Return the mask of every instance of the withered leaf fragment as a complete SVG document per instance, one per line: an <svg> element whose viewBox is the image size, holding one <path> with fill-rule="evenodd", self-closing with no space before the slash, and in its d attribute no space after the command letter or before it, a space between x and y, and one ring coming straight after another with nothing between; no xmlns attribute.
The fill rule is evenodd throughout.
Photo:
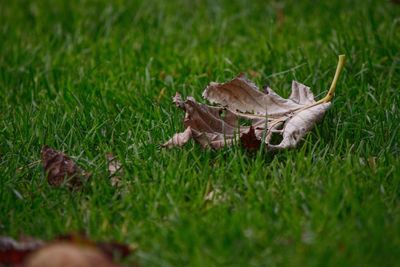
<svg viewBox="0 0 400 267"><path fill-rule="evenodd" d="M12 266L17 265L23 262L26 257L32 252L37 250L43 246L44 242L40 240L30 238L17 241L9 237L0 236L0 266L4 266L2 264L6 266Z"/></svg>
<svg viewBox="0 0 400 267"><path fill-rule="evenodd" d="M81 186L84 181L88 178L89 174L85 173L71 158L62 152L53 149L46 145L42 147L41 154L42 164L46 174L47 174L47 179L50 185L55 186L59 186L65 183L69 187L73 188Z"/></svg>
<svg viewBox="0 0 400 267"><path fill-rule="evenodd" d="M108 166L108 170L110 177L111 185L117 187L121 184L121 176L123 176L123 171L121 163L118 160L112 153L107 153L106 156Z"/></svg>
<svg viewBox="0 0 400 267"><path fill-rule="evenodd" d="M249 150L249 151L253 151L258 150L261 144L261 140L256 136L254 128L251 126L248 132L245 132L241 134L240 138L242 146L243 146Z"/></svg>
<svg viewBox="0 0 400 267"><path fill-rule="evenodd" d="M38 266L45 267L50 267L73 266L79 267L90 266L103 267L120 266L114 262L131 254L135 250L131 246L115 242L95 242L81 235L71 234L59 237L47 242L31 238L18 241L8 237L0 237L0 266L19 266L34 267Z"/></svg>
<svg viewBox="0 0 400 267"><path fill-rule="evenodd" d="M30 267L61 267L66 266L85 267L89 266L104 267L115 267L119 266L115 264L98 249L94 247L87 246L76 244L72 244L65 242L55 242L44 247L28 256L25 262L25 266Z"/></svg>
<svg viewBox="0 0 400 267"><path fill-rule="evenodd" d="M310 88L296 81L292 81L292 92L288 99L281 97L268 87L263 92L258 89L256 85L249 81L241 75L226 83L212 83L203 91L203 97L216 106L211 106L198 103L193 97L188 97L184 102L178 92L173 99L174 104L185 111L184 125L185 131L175 135L162 146L169 148L176 146L182 146L192 138L203 147L211 147L215 149L235 144L239 139L243 146L250 150L257 150L263 142L269 150L278 150L296 147L302 139L324 115L331 103L340 73L343 68L345 56L341 54L332 84L327 94L323 99L316 101ZM279 144L271 144L273 134L281 135L281 140ZM251 127L239 123L244 119L251 121Z"/></svg>

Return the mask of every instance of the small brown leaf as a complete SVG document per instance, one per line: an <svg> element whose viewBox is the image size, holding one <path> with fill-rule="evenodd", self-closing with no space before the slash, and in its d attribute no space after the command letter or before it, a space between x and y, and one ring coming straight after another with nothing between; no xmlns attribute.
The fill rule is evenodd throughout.
<svg viewBox="0 0 400 267"><path fill-rule="evenodd" d="M67 186L73 188L81 186L84 181L89 177L89 174L85 174L76 164L70 157L66 155L62 152L57 151L47 146L43 146L41 153L42 164L45 171L47 175L47 179L50 185L59 186L66 182Z"/></svg>
<svg viewBox="0 0 400 267"><path fill-rule="evenodd" d="M122 165L112 153L107 153L106 156L108 164L108 169L110 177L111 185L116 187L120 186L121 182L121 178L124 174L123 173Z"/></svg>

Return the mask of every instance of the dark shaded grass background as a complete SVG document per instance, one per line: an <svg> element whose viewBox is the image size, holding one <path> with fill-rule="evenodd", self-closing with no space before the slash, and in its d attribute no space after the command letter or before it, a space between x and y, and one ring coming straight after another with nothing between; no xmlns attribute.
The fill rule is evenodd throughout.
<svg viewBox="0 0 400 267"><path fill-rule="evenodd" d="M400 254L400 178L399 147L400 7L386 1L328 1L324 3L243 1L71 1L0 1L0 189L0 234L17 237L21 234L50 238L62 233L84 230L94 239L113 239L140 245L134 260L146 266L277 266L395 266ZM209 81L227 81L242 71L260 86L267 84L284 96L288 96L291 81L295 79L310 86L318 97L323 96L330 84L336 66L337 54L347 54L347 64L340 80L333 106L325 118L298 149L274 155L250 155L240 148L231 148L218 151L204 151L194 144L173 150L163 150L158 147L176 131L181 131L183 114L169 102L176 91L199 98ZM48 186L38 161L40 149L43 143L65 151L94 176L81 193ZM121 189L112 188L107 177L105 153L111 151L119 157L126 171ZM221 191L223 200L205 205L204 198L208 182Z"/></svg>

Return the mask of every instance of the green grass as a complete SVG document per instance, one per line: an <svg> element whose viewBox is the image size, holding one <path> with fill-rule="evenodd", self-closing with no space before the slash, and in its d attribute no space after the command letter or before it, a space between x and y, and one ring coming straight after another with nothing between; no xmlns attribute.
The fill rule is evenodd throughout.
<svg viewBox="0 0 400 267"><path fill-rule="evenodd" d="M328 1L308 4L290 0L284 4L249 1L99 1L0 1L0 234L16 237L22 234L47 239L73 231L85 231L92 239L119 241L138 244L139 249L132 259L144 266L394 266L400 261L400 93L400 7L387 1ZM324 96L332 80L339 54L347 54L347 63L339 81L332 108L299 148L274 155L260 154L252 155L237 146L217 151L203 150L193 142L180 149L165 150L158 147L175 132L183 130L183 113L170 102L175 91L201 99L201 93L210 81L227 81L243 71L260 86L267 84L284 96L289 96L291 80L295 79L310 86L319 99ZM81 192L72 192L65 188L53 188L48 185L39 162L41 146L45 144L66 152L94 176ZM117 189L110 186L104 154L111 151L119 157L125 169L122 188ZM203 203L208 183L220 191L221 201Z"/></svg>

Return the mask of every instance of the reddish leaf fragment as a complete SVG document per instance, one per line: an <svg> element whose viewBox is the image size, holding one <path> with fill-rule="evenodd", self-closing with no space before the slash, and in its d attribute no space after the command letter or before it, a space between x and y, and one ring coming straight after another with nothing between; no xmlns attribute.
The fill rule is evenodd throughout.
<svg viewBox="0 0 400 267"><path fill-rule="evenodd" d="M50 185L55 186L59 186L65 183L70 187L79 187L87 179L89 175L84 173L69 156L66 155L62 152L57 151L47 146L43 146L41 152L42 164L45 171L47 175L47 179Z"/></svg>
<svg viewBox="0 0 400 267"><path fill-rule="evenodd" d="M261 145L261 140L257 138L254 128L253 129L252 125L247 133L243 133L240 137L241 142L242 146L249 150L250 151L255 151L259 149Z"/></svg>
<svg viewBox="0 0 400 267"><path fill-rule="evenodd" d="M10 265L14 265L21 264L24 260L26 256L40 248L44 245L44 242L40 240L32 239L23 240L19 242L9 237L0 237L0 264Z"/></svg>

